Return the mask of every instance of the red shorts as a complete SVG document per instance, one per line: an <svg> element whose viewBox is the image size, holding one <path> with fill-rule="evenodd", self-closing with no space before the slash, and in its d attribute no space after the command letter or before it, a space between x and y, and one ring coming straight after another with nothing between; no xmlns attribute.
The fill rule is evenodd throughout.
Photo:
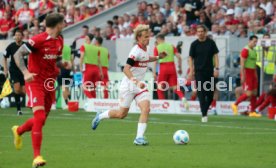
<svg viewBox="0 0 276 168"><path fill-rule="evenodd" d="M51 107L52 105L55 101L55 88L50 87L48 90L47 87L44 86L44 82L40 82L34 83L36 82L27 83L26 81L26 92L28 96L28 105L29 107L42 106L45 108L45 112L47 113L50 112Z"/></svg>
<svg viewBox="0 0 276 168"><path fill-rule="evenodd" d="M243 83L243 87L244 91L253 91L257 89L258 89L258 79L256 74L256 70L254 69L245 69L245 82Z"/></svg>
<svg viewBox="0 0 276 168"><path fill-rule="evenodd" d="M106 67L102 67L103 72L103 76L104 76L103 80L102 80L105 86L109 81L108 70L108 68Z"/></svg>
<svg viewBox="0 0 276 168"><path fill-rule="evenodd" d="M160 71L158 75L158 83L164 84L164 82L167 82L168 83L170 87L175 86L177 86L177 75L174 62L170 62L168 63L161 63L160 66Z"/></svg>
<svg viewBox="0 0 276 168"><path fill-rule="evenodd" d="M85 70L83 72L83 84L90 86L91 86L91 82L93 85L95 89L95 87L97 82L101 80L100 79L99 73L100 75L99 69L97 65L87 64L85 64Z"/></svg>

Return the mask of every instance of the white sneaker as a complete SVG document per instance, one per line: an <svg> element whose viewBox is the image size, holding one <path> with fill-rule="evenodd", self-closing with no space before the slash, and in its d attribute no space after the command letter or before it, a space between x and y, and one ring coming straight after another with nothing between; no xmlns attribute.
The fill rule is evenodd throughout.
<svg viewBox="0 0 276 168"><path fill-rule="evenodd" d="M202 117L201 122L203 123L207 123L208 122L208 118L209 117L206 116Z"/></svg>

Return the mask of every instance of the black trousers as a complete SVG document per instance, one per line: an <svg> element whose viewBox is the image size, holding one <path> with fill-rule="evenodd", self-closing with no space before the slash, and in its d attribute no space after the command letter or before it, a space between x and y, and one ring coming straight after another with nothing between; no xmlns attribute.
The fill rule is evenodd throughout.
<svg viewBox="0 0 276 168"><path fill-rule="evenodd" d="M207 114L209 107L211 104L213 100L214 91L216 82L216 80L213 76L213 72L211 71L197 71L199 72L195 72L195 76L197 89L197 94L200 104L200 105L202 116L207 116Z"/></svg>

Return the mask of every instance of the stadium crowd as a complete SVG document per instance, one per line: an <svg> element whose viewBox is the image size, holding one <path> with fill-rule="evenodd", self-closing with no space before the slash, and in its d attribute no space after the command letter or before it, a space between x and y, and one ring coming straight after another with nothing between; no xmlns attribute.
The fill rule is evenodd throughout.
<svg viewBox="0 0 276 168"><path fill-rule="evenodd" d="M276 33L276 1L268 0L187 0L168 0L161 6L158 2L150 3L146 1L139 2L137 5L138 10L137 14L132 14L126 13L120 16L115 16L107 21L107 26L101 30L99 30L101 28L94 27L91 29L91 33L97 32L95 30L100 31L100 34L108 40L114 40L118 38L129 38L133 37L133 29L140 24L148 24L151 29L151 35L154 36L160 33L164 34L167 36L195 36L197 25L204 24L209 29L209 33L215 36L220 35L230 35L240 37L248 37L254 34Z"/></svg>
<svg viewBox="0 0 276 168"><path fill-rule="evenodd" d="M7 39L9 35L13 35L15 29L19 29L24 30L24 39L27 39L45 30L45 26L44 19L47 14L54 11L64 14L65 18L66 26L74 24L80 21L99 13L116 5L126 0L0 0L0 39Z"/></svg>
<svg viewBox="0 0 276 168"><path fill-rule="evenodd" d="M142 1L137 4L138 14L126 13L120 16L116 15L108 20L106 26L101 28L97 27L91 27L89 31L96 36L101 36L108 40L114 40L120 38L133 38L133 31L136 26L140 24L147 24L151 27L152 36L156 35L161 32L167 36L194 36L196 31L197 24L205 24L209 30L209 33L215 36L220 35L231 35L239 37L248 37L254 34L276 33L276 1L270 0L167 0L162 6L157 2L149 3L146 1ZM56 11L65 15L66 26L71 25L90 17L122 2L126 0L36 0L35 0L0 0L0 39L6 39L9 33L16 28L24 29L24 38L27 39L40 32L44 31L45 24L43 20L46 14L52 11Z"/></svg>

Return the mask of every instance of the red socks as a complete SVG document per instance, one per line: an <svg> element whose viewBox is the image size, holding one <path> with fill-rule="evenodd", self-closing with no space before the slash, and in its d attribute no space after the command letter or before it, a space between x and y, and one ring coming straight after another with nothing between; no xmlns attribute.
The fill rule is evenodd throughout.
<svg viewBox="0 0 276 168"><path fill-rule="evenodd" d="M164 92L161 90L157 89L158 99L160 100L164 100L165 99Z"/></svg>
<svg viewBox="0 0 276 168"><path fill-rule="evenodd" d="M254 112L256 107L256 103L257 99L255 95L253 95L250 100L250 111L253 112Z"/></svg>
<svg viewBox="0 0 276 168"><path fill-rule="evenodd" d="M42 140L42 129L45 123L46 119L46 114L44 110L38 110L34 112L33 124L32 131L32 142L34 154L34 158L40 155L40 152Z"/></svg>
<svg viewBox="0 0 276 168"><path fill-rule="evenodd" d="M104 89L104 99L108 99L109 95L108 94L108 90L106 89Z"/></svg>
<svg viewBox="0 0 276 168"><path fill-rule="evenodd" d="M241 95L235 103L235 105L237 105L243 101L245 101L248 97L245 93Z"/></svg>
<svg viewBox="0 0 276 168"><path fill-rule="evenodd" d="M175 88L174 93L178 95L178 96L181 101L184 96L183 92L180 90L176 89Z"/></svg>
<svg viewBox="0 0 276 168"><path fill-rule="evenodd" d="M24 134L26 132L31 131L33 126L33 122L34 118L30 118L30 119L26 121L23 125L19 126L17 130L17 133L20 135Z"/></svg>

